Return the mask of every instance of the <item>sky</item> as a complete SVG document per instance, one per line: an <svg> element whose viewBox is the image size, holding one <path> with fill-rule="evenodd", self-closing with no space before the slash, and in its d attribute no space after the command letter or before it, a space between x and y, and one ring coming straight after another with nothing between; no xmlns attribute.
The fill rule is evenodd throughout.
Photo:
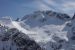
<svg viewBox="0 0 75 50"><path fill-rule="evenodd" d="M35 11L42 10L50 10L58 12L65 13L71 16L73 16L73 15L75 11L75 0L0 0L0 17L9 16L10 16L14 19L16 19L18 16L20 18L26 15L27 14L29 14Z"/></svg>

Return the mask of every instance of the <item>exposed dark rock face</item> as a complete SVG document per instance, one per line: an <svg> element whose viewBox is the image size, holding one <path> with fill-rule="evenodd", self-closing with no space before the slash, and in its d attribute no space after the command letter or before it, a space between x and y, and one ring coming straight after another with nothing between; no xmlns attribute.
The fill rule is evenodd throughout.
<svg viewBox="0 0 75 50"><path fill-rule="evenodd" d="M72 20L74 20L75 18L75 13L74 16L73 15Z"/></svg>
<svg viewBox="0 0 75 50"><path fill-rule="evenodd" d="M1 36L2 40L1 38L0 41L6 42L4 41L9 41L12 43L9 45L12 45L10 48L7 49L12 50L12 48L13 44L17 45L16 46L15 50L42 50L40 46L33 40L31 39L25 34L21 32L14 28L10 29L8 29L8 31L3 34L5 34L2 38ZM6 50L6 48L3 48L3 50ZM13 42L11 42L11 41L12 41Z"/></svg>

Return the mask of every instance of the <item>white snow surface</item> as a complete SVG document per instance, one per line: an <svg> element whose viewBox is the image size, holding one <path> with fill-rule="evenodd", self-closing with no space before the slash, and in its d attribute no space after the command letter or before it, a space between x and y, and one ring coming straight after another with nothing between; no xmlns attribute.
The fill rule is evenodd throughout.
<svg viewBox="0 0 75 50"><path fill-rule="evenodd" d="M51 16L50 16L47 14L42 14L42 15L37 12L37 13L32 14L25 18L24 20L24 17L22 21L19 21L22 23L18 23L19 25L19 27L20 25L22 29L27 30L26 32L28 32L27 35L31 38L35 40L41 47L45 48L45 50L70 50L74 49L73 50L75 49L74 47L75 43L74 44L75 40L74 42L71 38L73 35L72 31L72 27L75 27L74 24L75 26L74 21L70 20L72 19L68 20L68 17L66 20L66 16L60 17L63 19L59 19L61 18L56 15L58 14L53 14L53 12ZM60 42L57 42L61 40L65 40L64 41L63 43L58 43ZM53 46L54 46L54 48L50 47ZM60 46L60 48L58 49L57 48ZM62 44L62 48L60 45Z"/></svg>
<svg viewBox="0 0 75 50"><path fill-rule="evenodd" d="M60 26L53 25L47 26L45 26L45 27L47 30L47 28L46 27L50 27L51 28L48 28L49 29L51 29L48 31L52 32L50 34L52 35L49 35L43 31L45 30L44 28L35 28L32 30L31 31L27 30L21 26L20 27L20 23L15 21L12 21L13 26L19 30L20 31L21 31L26 34L31 38L35 40L37 42L42 42L40 41L45 42L51 41L56 42L52 39L54 35L55 35L61 38L62 39L66 39L64 40L68 41L67 35L67 31L62 31L62 30L65 26L66 23ZM39 32L40 32L40 33L39 34Z"/></svg>
<svg viewBox="0 0 75 50"><path fill-rule="evenodd" d="M31 15L24 20L23 18L23 21L14 21L10 19L11 20L6 20L3 18L5 20L0 20L0 24L2 24L9 27L10 28L16 28L20 31L24 33L30 37L32 39L36 41L39 45L47 50L55 50L51 47L52 45L56 46L60 46L60 43L57 42L60 40L64 40L63 44L62 42L61 45L62 43L62 48L59 50L68 50L75 49L74 46L75 48L75 41L72 41L70 38L73 36L72 31L72 27L75 27L75 23L74 25L75 20L63 20L56 17L55 18L55 14L54 16L43 15L45 14L39 15L41 14L36 15L36 14L38 13L35 14L36 16L35 19L33 15ZM72 26L68 26L67 24L69 23L71 25L72 23ZM44 22L43 19L46 19Z"/></svg>

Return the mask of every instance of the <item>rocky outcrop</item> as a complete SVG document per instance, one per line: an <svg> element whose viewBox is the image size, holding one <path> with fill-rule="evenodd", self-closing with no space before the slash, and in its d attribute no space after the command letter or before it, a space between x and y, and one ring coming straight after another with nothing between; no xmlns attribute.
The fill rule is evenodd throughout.
<svg viewBox="0 0 75 50"><path fill-rule="evenodd" d="M7 44L8 43L9 45L2 46L3 50L7 50L8 49L8 50L13 50L14 49L14 50L42 50L42 48L34 40L31 39L27 35L19 31L16 28L9 29L5 32L4 31L2 32L3 36L0 36L0 41L1 41L2 45L4 45L3 43ZM13 48L15 44L15 48ZM6 48L6 46L9 48ZM7 42L7 43L4 42ZM4 33L3 33L4 32ZM9 45L10 45L10 46ZM1 47L0 48L1 48Z"/></svg>

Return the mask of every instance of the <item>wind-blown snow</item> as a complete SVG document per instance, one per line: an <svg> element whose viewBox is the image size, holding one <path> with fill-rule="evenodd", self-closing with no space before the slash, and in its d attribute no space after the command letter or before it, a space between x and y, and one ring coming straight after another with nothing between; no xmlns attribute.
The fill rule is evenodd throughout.
<svg viewBox="0 0 75 50"><path fill-rule="evenodd" d="M16 28L20 31L26 34L31 38L35 40L37 42L44 41L42 42L51 41L49 40L53 41L52 40L51 37L52 39L52 35L50 36L48 36L48 35L44 33L40 34L39 32L31 31L26 30L25 28L21 27L19 23L15 21L12 22L12 23L15 28Z"/></svg>
<svg viewBox="0 0 75 50"><path fill-rule="evenodd" d="M55 36L62 38L60 39L66 39L64 40L68 41L67 35L67 31L62 31L66 24L66 23L60 26L53 25L47 26L49 25L45 26L44 26L44 28L40 28L35 28L35 31L34 29L30 31L28 30L27 30L21 26L19 22L13 21L12 22L13 26L19 30L20 31L28 35L29 37L33 39L37 42L45 42L45 43L49 41L56 42L52 39L54 35ZM43 29L45 28L50 29L49 30L51 35L49 35L43 31L46 29ZM46 27L51 27L49 28Z"/></svg>
<svg viewBox="0 0 75 50"><path fill-rule="evenodd" d="M14 21L12 21L13 26L19 30L19 31L23 31L22 32L27 34L28 32L28 31L21 27L18 22Z"/></svg>

